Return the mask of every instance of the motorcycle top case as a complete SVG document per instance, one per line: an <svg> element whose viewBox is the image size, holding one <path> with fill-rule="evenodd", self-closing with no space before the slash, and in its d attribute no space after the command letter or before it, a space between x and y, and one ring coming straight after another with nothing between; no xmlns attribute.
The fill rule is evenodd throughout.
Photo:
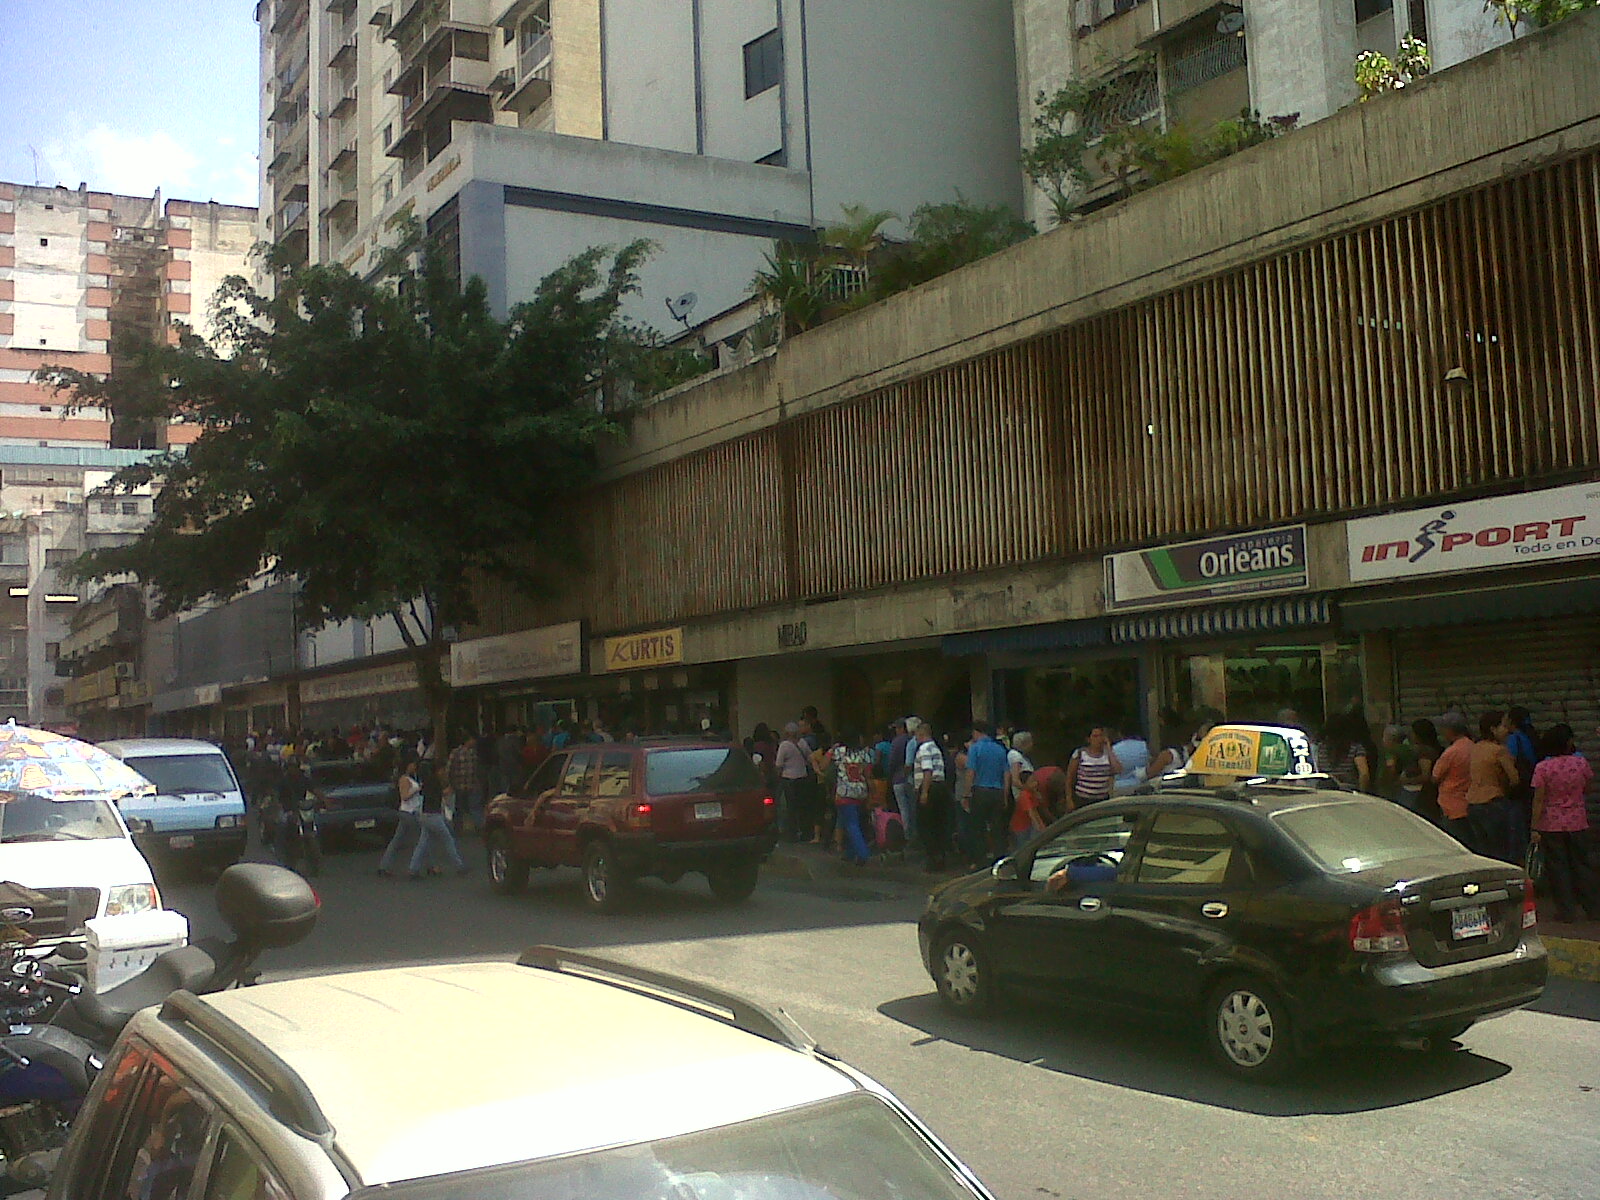
<svg viewBox="0 0 1600 1200"><path fill-rule="evenodd" d="M259 863L240 863L225 869L217 882L214 894L219 912L238 935L263 948L281 948L295 944L309 934L317 920L319 901L311 886L299 875L282 867Z"/></svg>

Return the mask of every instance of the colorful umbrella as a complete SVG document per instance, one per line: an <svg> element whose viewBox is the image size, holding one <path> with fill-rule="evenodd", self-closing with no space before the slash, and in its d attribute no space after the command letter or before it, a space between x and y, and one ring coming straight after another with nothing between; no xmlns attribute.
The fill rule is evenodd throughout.
<svg viewBox="0 0 1600 1200"><path fill-rule="evenodd" d="M97 798L115 803L129 797L154 795L156 786L118 759L88 743L40 729L16 725L14 718L0 727L0 794L26 792L61 800Z"/></svg>

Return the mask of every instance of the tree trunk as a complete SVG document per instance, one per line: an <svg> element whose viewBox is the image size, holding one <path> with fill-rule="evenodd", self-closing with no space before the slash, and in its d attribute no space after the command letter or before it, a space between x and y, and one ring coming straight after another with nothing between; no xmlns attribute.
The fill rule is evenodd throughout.
<svg viewBox="0 0 1600 1200"><path fill-rule="evenodd" d="M430 717L434 760L441 768L449 749L449 716L451 689L444 675L444 660L449 650L439 631L437 621L429 621L429 628L413 631L402 612L396 610L391 614L409 650Z"/></svg>

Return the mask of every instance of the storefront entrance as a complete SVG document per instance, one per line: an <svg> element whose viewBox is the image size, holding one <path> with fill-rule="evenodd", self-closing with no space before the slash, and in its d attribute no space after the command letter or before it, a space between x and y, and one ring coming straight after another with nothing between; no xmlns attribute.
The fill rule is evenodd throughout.
<svg viewBox="0 0 1600 1200"><path fill-rule="evenodd" d="M1083 745L1091 728L1104 725L1126 730L1142 727L1139 661L1135 658L1127 657L1050 666L997 670L996 677L999 719L1017 729L1034 733L1034 761L1038 764L1066 762L1074 750Z"/></svg>
<svg viewBox="0 0 1600 1200"><path fill-rule="evenodd" d="M1211 649L1183 650L1167 655L1168 701L1163 725L1176 720L1178 729L1162 731L1167 740L1190 734L1194 723L1208 710L1231 722L1273 724L1287 719L1312 732L1320 730L1329 714L1346 711L1361 702L1363 694L1360 646L1354 641L1279 639L1248 644L1232 644Z"/></svg>

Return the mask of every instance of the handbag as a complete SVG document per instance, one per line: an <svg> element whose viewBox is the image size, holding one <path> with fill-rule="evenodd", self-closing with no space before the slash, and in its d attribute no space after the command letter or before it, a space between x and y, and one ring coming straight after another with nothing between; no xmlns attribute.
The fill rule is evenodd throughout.
<svg viewBox="0 0 1600 1200"><path fill-rule="evenodd" d="M1545 870L1545 850L1542 841L1530 841L1525 857L1524 866L1526 875L1530 881L1536 885L1543 881Z"/></svg>

